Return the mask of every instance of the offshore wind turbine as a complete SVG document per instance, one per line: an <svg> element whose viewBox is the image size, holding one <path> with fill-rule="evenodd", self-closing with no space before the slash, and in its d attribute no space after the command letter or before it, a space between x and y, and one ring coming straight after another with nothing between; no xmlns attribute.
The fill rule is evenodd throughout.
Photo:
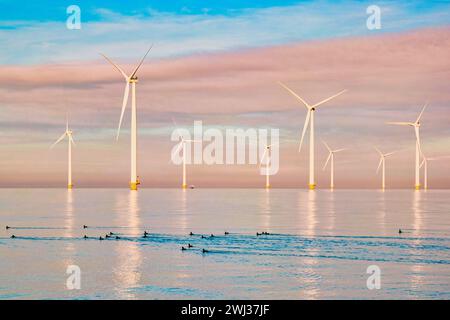
<svg viewBox="0 0 450 320"><path fill-rule="evenodd" d="M266 179L265 188L268 189L272 186L270 186L269 173L269 164L271 160L270 156L269 158L269 153L271 153L271 148L276 144L272 144L270 145L266 145L259 164L259 167L260 169L265 158L266 159L265 163L265 167L266 171L265 170Z"/></svg>
<svg viewBox="0 0 450 320"><path fill-rule="evenodd" d="M116 138L118 140L120 132L121 125L124 114L125 109L127 105L129 95L130 85L131 84L132 91L131 114L131 169L130 180L129 185L131 190L137 190L137 187L140 183L137 173L137 121L136 98L136 85L138 81L137 72L143 63L145 59L152 47L152 45L145 54L137 66L132 73L128 76L121 68L105 55L101 54L106 60L114 66L114 68L120 72L124 78L126 83L124 92L123 101L119 123Z"/></svg>
<svg viewBox="0 0 450 320"><path fill-rule="evenodd" d="M66 129L64 133L56 140L56 142L51 145L50 149L54 149L52 148L66 137L68 138L68 169L67 186L68 190L73 188L72 177L72 144L75 145L75 143L73 139L73 132L70 128L69 130L68 117L66 120Z"/></svg>
<svg viewBox="0 0 450 320"><path fill-rule="evenodd" d="M382 167L382 190L385 190L385 161L386 157L390 156L395 153L398 151L396 151L384 154L378 149L379 148L374 147L377 152L378 152L380 156L380 160L376 171L377 174L379 172L381 165Z"/></svg>
<svg viewBox="0 0 450 320"><path fill-rule="evenodd" d="M329 154L323 168L324 171L329 161L330 163L330 168L331 166L330 173L331 176L330 181L330 188L333 189L334 189L334 154L343 151L347 149L343 148L334 150L332 150L326 142L322 140L322 142L325 146L329 152ZM330 161L331 159L331 163Z"/></svg>
<svg viewBox="0 0 450 320"><path fill-rule="evenodd" d="M179 152L180 148L182 148L183 156L183 161L182 165L183 169L182 174L182 188L185 189L187 188L186 168L186 143L190 143L192 142L194 143L199 142L203 142L199 140L195 140L185 139L182 137L181 136L181 141L176 149L174 150L173 154L175 154Z"/></svg>
<svg viewBox="0 0 450 320"><path fill-rule="evenodd" d="M284 84L280 82L277 82L305 106L307 110L307 114L304 125L299 146L299 152L300 152L306 131L309 125L310 127L310 141L309 164L309 189L314 190L316 185L315 179L314 158L314 114L317 107L339 96L348 90L343 90L340 92L313 105L308 104L305 100L298 95L292 90Z"/></svg>
<svg viewBox="0 0 450 320"><path fill-rule="evenodd" d="M415 166L415 189L418 190L420 189L420 155L422 154L420 142L420 124L421 126L420 120L424 111L427 106L427 104L425 104L422 109L418 117L415 122L387 122L387 124L396 125L406 126L410 126L414 128L416 139L416 145Z"/></svg>

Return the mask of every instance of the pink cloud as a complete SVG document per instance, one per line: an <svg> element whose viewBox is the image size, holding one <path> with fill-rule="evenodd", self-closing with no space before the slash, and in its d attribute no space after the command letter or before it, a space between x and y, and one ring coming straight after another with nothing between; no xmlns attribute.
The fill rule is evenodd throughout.
<svg viewBox="0 0 450 320"><path fill-rule="evenodd" d="M426 121L435 125L423 128L424 136L435 142L428 149L430 153L448 152L450 141L441 134L447 133L450 116L450 91L448 85L450 78L450 28L438 28L405 33L309 42L282 46L211 55L201 55L171 60L152 61L151 55L139 74L138 101L141 128L156 128L170 124L170 113L177 113L177 117L207 117L211 124L221 124L231 126L277 126L297 136L303 122L304 109L275 82L281 79L309 101L315 102L345 88L350 90L323 110L318 126L329 124L329 130L338 130L340 138L332 142L339 145L350 142L356 146L364 144L362 138L371 143L384 145L388 150L398 146L390 140L389 135L396 135L404 146L409 146L410 133L401 129L382 127L386 120L407 120L415 115L421 104L429 99L435 111L426 114ZM39 123L57 125L64 122L66 108L70 110L73 127L83 126L114 131L119 115L124 83L119 73L99 56L99 60L60 65L0 66L0 91L3 123L23 122L43 138L53 139L53 132L32 126ZM142 137L142 158L151 157L151 163L159 169L155 172L149 164L142 167L143 173L151 177L149 185L178 185L178 168L167 164L170 148L169 137L148 134ZM98 185L102 179L93 178L88 169L107 155L123 165L120 169L125 178L128 172L127 155L120 151L128 150L127 139L121 142L122 149L103 140L95 142L104 146L92 156L92 151L80 150L81 174L89 184ZM210 171L215 170L215 175L231 185L259 185L261 178L253 168L193 168L201 185L211 185ZM305 157L286 147L284 151L284 165L274 181L286 186L300 185L306 172ZM372 161L373 155L361 155L355 149L346 161L359 154L363 161L344 163L342 170L353 170L357 176L345 178L344 186L375 186L378 181L376 177L367 177L367 161ZM2 163L11 170L2 173L3 182L14 181L14 161L25 155L11 146L12 160ZM409 182L411 170L402 168L393 180L394 186L405 186ZM38 182L47 175L34 172L32 163L25 161L25 170ZM230 170L242 171L240 184L230 178ZM111 56L126 70L132 70L134 65ZM107 176L111 172L99 166L98 177ZM450 187L449 179L439 178L439 186ZM246 113L261 113L261 117L236 117ZM324 127L321 131L333 139L335 135ZM441 164L448 174L450 168L447 164ZM14 130L9 127L2 128L0 123L0 131ZM398 161L408 161L409 154ZM64 160L59 170L64 171ZM44 174L51 169L41 169ZM321 173L325 182L327 176Z"/></svg>

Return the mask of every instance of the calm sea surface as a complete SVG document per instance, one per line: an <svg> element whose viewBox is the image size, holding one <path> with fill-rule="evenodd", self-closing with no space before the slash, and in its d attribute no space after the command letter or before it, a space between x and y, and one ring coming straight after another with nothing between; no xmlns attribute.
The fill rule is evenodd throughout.
<svg viewBox="0 0 450 320"><path fill-rule="evenodd" d="M308 191L304 190L276 189L268 191L253 189L198 189L185 191L174 189L144 189L134 192L122 189L0 189L0 299L266 299L401 299L450 299L450 191L437 190L427 191L395 190L383 192L371 190ZM81 268L81 290L68 290L66 269L71 264ZM373 264L381 269L381 290L368 290L366 282L369 275L365 272ZM109 232L119 235L120 239L97 240ZM267 231L269 235L256 236L256 232ZM181 251L189 242L194 248ZM147 238L141 237L145 229L149 234Z"/></svg>

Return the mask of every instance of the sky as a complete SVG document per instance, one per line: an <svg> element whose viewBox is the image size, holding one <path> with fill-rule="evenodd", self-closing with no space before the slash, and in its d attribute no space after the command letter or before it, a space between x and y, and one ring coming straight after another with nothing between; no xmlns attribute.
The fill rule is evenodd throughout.
<svg viewBox="0 0 450 320"><path fill-rule="evenodd" d="M80 187L126 187L129 179L129 145L130 109L126 111L120 140L115 142L124 86L123 79L98 53L104 53L130 72L151 44L153 48L138 75L139 174L144 187L173 187L181 185L181 167L170 163L170 152L175 144L170 138L175 127L172 118L181 127L192 130L194 120L202 121L204 127L222 130L237 128L280 129L280 171L270 179L274 187L307 187L308 141L300 154L296 151L307 110L276 83L281 80L313 104L345 88L349 91L316 111L316 151L318 186L325 188L329 183L329 170L321 170L328 154L320 139L337 148L348 148L335 157L335 183L338 188L378 188L382 178L375 173L379 158L373 147L377 146L384 152L399 151L387 160L387 186L393 188L410 188L414 182L414 134L411 128L387 126L385 121L414 121L425 103L430 103L423 116L421 130L423 150L428 157L450 156L450 61L450 3L445 1L212 1L41 1L37 3L0 0L0 187L63 187L66 182L67 146L62 144L50 150L49 146L63 133L67 112L76 143L73 153L74 185ZM188 166L188 183L201 187L260 187L265 183L257 165L218 165L196 164ZM433 188L450 188L450 159L443 158L429 163L429 185ZM81 30L71 30L66 27L67 6L77 4L81 10ZM376 4L381 10L381 29L367 29L367 7Z"/></svg>

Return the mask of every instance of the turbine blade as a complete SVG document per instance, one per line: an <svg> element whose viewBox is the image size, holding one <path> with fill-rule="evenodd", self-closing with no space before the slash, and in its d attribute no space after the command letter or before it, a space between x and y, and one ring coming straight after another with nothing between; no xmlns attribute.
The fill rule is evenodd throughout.
<svg viewBox="0 0 450 320"><path fill-rule="evenodd" d="M50 148L51 149L62 140L63 140L66 135L66 132L64 132L56 141L56 142L51 145Z"/></svg>
<svg viewBox="0 0 450 320"><path fill-rule="evenodd" d="M380 168L383 161L383 157L381 157L377 168L376 173L378 173Z"/></svg>
<svg viewBox="0 0 450 320"><path fill-rule="evenodd" d="M140 62L131 75L130 78L134 77L138 70L140 68L149 52L152 49L153 45L154 44L152 44L141 60Z"/></svg>
<svg viewBox="0 0 450 320"><path fill-rule="evenodd" d="M312 108L314 108L319 106L339 96L347 91L346 89L338 93L326 99L325 99L318 103L312 106Z"/></svg>
<svg viewBox="0 0 450 320"><path fill-rule="evenodd" d="M382 155L385 157L391 156L392 155L398 152L399 151L395 151Z"/></svg>
<svg viewBox="0 0 450 320"><path fill-rule="evenodd" d="M267 150L269 149L265 148L264 152L261 158L259 165L260 168L261 166L263 161L267 153Z"/></svg>
<svg viewBox="0 0 450 320"><path fill-rule="evenodd" d="M347 150L347 148L343 148L335 150L332 152L335 153Z"/></svg>
<svg viewBox="0 0 450 320"><path fill-rule="evenodd" d="M415 124L408 122L386 122L386 124L395 125L409 126L413 126Z"/></svg>
<svg viewBox="0 0 450 320"><path fill-rule="evenodd" d="M373 148L378 152L381 157L383 157L383 155L381 151L376 147Z"/></svg>
<svg viewBox="0 0 450 320"><path fill-rule="evenodd" d="M66 114L66 130L67 132L69 128L68 121L68 111Z"/></svg>
<svg viewBox="0 0 450 320"><path fill-rule="evenodd" d="M129 82L127 82L125 88L124 94L123 101L120 118L118 128L116 137L116 141L118 140L120 132L122 120L123 120L124 112L127 105L128 98L129 94Z"/></svg>
<svg viewBox="0 0 450 320"><path fill-rule="evenodd" d="M427 161L434 161L443 159L447 159L450 158L450 155L446 156L442 156L430 158L427 158Z"/></svg>
<svg viewBox="0 0 450 320"><path fill-rule="evenodd" d="M420 113L416 121L416 123L419 123L420 119L421 119L422 115L426 108L428 104L429 103L426 103Z"/></svg>
<svg viewBox="0 0 450 320"><path fill-rule="evenodd" d="M421 163L419 167L420 168L422 168L426 160L424 159L426 158L424 158Z"/></svg>
<svg viewBox="0 0 450 320"><path fill-rule="evenodd" d="M283 83L279 81L278 83L284 88L292 95L304 104L307 109L310 110L311 108L311 106L304 100L292 90L284 84Z"/></svg>
<svg viewBox="0 0 450 320"><path fill-rule="evenodd" d="M175 154L178 153L181 148L182 148L184 141L182 140L179 144L177 148L176 148L174 152Z"/></svg>
<svg viewBox="0 0 450 320"><path fill-rule="evenodd" d="M310 116L312 111L310 110L308 110L304 125L303 129L299 146L299 151L300 153L301 149L305 134L309 124Z"/></svg>
<svg viewBox="0 0 450 320"><path fill-rule="evenodd" d="M328 163L331 158L332 154L332 152L330 151L326 161L322 169L322 170L326 170L325 169Z"/></svg>
<svg viewBox="0 0 450 320"><path fill-rule="evenodd" d="M75 143L72 135L69 136L70 141L73 145L77 145Z"/></svg>
<svg viewBox="0 0 450 320"><path fill-rule="evenodd" d="M128 77L122 69L110 59L105 55L101 53L99 54L101 55L111 64L123 75L126 80L128 80Z"/></svg>
<svg viewBox="0 0 450 320"><path fill-rule="evenodd" d="M331 148L329 146L325 141L321 139L322 142L325 146L329 152L332 152Z"/></svg>
<svg viewBox="0 0 450 320"><path fill-rule="evenodd" d="M182 146L184 142L182 141L184 140L180 141L176 149L172 152L170 160L169 159L168 163L174 162L171 160L173 159L173 155L177 154Z"/></svg>

